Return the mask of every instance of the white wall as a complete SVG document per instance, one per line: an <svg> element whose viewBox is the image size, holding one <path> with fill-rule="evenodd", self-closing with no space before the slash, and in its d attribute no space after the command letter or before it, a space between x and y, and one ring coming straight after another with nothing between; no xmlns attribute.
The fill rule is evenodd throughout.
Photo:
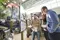
<svg viewBox="0 0 60 40"><path fill-rule="evenodd" d="M52 9L58 14L60 14L60 7L58 7L56 8Z"/></svg>
<svg viewBox="0 0 60 40"><path fill-rule="evenodd" d="M24 6L20 6L20 13L25 13L25 11L23 7Z"/></svg>

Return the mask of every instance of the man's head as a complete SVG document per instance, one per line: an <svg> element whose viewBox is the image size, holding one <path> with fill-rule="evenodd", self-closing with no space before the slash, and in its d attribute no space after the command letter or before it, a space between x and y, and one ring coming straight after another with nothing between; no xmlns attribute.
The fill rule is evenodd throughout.
<svg viewBox="0 0 60 40"><path fill-rule="evenodd" d="M34 19L37 19L38 18L37 14L34 14Z"/></svg>
<svg viewBox="0 0 60 40"><path fill-rule="evenodd" d="M45 6L43 6L41 10L42 13L47 13L48 8Z"/></svg>

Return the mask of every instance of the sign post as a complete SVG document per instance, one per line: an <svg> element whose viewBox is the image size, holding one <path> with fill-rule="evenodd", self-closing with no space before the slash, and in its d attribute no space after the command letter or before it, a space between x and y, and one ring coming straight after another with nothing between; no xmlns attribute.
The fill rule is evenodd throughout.
<svg viewBox="0 0 60 40"><path fill-rule="evenodd" d="M19 14L20 24L20 28L21 36L21 40L23 40L23 32L21 32L21 19L20 8L20 1L19 3Z"/></svg>
<svg viewBox="0 0 60 40"><path fill-rule="evenodd" d="M21 31L22 29L21 19L21 15L20 10L21 6L20 8L21 3L19 1L19 14L20 24L20 28L21 36L21 40L23 40L23 31Z"/></svg>

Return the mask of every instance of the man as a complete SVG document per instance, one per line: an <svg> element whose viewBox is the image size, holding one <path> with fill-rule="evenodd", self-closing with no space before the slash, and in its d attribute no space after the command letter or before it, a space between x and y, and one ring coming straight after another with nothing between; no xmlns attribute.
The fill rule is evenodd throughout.
<svg viewBox="0 0 60 40"><path fill-rule="evenodd" d="M34 17L32 19L32 40L36 39L35 38L35 36L37 36L37 40L40 40L40 22L36 14L34 14Z"/></svg>
<svg viewBox="0 0 60 40"><path fill-rule="evenodd" d="M47 25L46 23L46 26L48 27L46 27L48 31L48 33L50 40L60 40L60 29L58 25L59 23L58 17L55 11L49 10L48 9L46 6L43 6L41 10L42 14L46 14Z"/></svg>
<svg viewBox="0 0 60 40"><path fill-rule="evenodd" d="M48 36L48 33L47 28L44 28L43 25L45 26L47 22L46 21L46 14L42 14L41 12L42 22L42 26L41 26L43 33L44 31L44 36L46 40L50 40Z"/></svg>

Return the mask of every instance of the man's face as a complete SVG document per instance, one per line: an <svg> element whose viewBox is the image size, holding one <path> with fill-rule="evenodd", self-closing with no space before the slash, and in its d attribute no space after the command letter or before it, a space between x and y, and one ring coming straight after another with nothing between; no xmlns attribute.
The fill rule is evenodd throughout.
<svg viewBox="0 0 60 40"><path fill-rule="evenodd" d="M44 14L48 13L47 12L47 9L41 9L41 13Z"/></svg>
<svg viewBox="0 0 60 40"><path fill-rule="evenodd" d="M34 17L34 19L37 19L38 18L35 14Z"/></svg>

